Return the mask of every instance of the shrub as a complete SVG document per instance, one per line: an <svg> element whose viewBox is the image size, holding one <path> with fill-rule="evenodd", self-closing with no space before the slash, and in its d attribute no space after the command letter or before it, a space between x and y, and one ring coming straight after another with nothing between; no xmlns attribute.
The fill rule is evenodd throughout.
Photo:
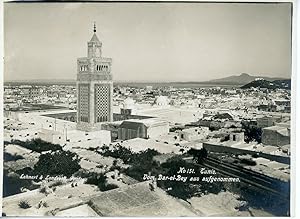
<svg viewBox="0 0 300 219"><path fill-rule="evenodd" d="M4 161L14 161L22 159L24 159L24 157L20 155L15 154L13 155L12 155L8 153L4 152Z"/></svg>
<svg viewBox="0 0 300 219"><path fill-rule="evenodd" d="M40 155L38 162L35 164L34 169L34 173L38 175L54 175L52 176L63 175L69 177L74 173L80 169L79 160L78 155L72 152L68 151L57 151L54 153L48 153Z"/></svg>
<svg viewBox="0 0 300 219"><path fill-rule="evenodd" d="M158 173L158 169L160 168L157 162L153 161L153 157L160 154L160 153L155 150L151 149L147 149L147 150L137 153L132 157L130 164L133 165L124 171L128 176L129 176L139 181L142 181L143 179L143 174L145 173L152 172L154 175L154 173Z"/></svg>
<svg viewBox="0 0 300 219"><path fill-rule="evenodd" d="M31 206L27 200L21 200L18 204L19 207L23 209L27 209L32 207Z"/></svg>
<svg viewBox="0 0 300 219"><path fill-rule="evenodd" d="M255 142L261 143L262 133L262 129L255 126L252 126L248 124L242 123L242 128L244 131L244 139L246 143L248 143L252 141L257 141Z"/></svg>
<svg viewBox="0 0 300 219"><path fill-rule="evenodd" d="M138 153L133 152L132 150L117 144L117 145L114 146L113 149L109 149L109 147L105 146L102 147L102 152L98 152L102 155L105 156L115 157L113 158L124 160L122 161L126 164L137 164L139 165L144 162L150 161L154 158L152 157L160 154L160 153L153 149L148 149L144 151L142 151ZM115 161L114 164L116 163Z"/></svg>
<svg viewBox="0 0 300 219"><path fill-rule="evenodd" d="M168 185L168 187L172 188L171 190L167 191L168 194L175 197L185 200L186 200L192 197L194 193L198 192L197 191L197 188L194 187L187 183L185 183L179 182L178 184L172 183L167 183Z"/></svg>
<svg viewBox="0 0 300 219"><path fill-rule="evenodd" d="M174 132L178 130L181 130L179 131L183 130L183 127L180 127L176 126L178 127L173 127L169 128L169 132Z"/></svg>
<svg viewBox="0 0 300 219"><path fill-rule="evenodd" d="M104 175L106 174L100 173L100 174L92 172L93 173L89 173L89 176L88 174L87 179L85 183L88 184L92 184L98 186L99 184L103 184L106 183L107 179L108 178Z"/></svg>
<svg viewBox="0 0 300 219"><path fill-rule="evenodd" d="M230 138L230 136L228 135L223 136L220 140L220 142L228 141Z"/></svg>
<svg viewBox="0 0 300 219"><path fill-rule="evenodd" d="M8 141L4 141L4 146L11 144L12 143Z"/></svg>
<svg viewBox="0 0 300 219"><path fill-rule="evenodd" d="M90 176L90 172L84 169L81 169L79 170L75 173L73 174L75 177L86 178Z"/></svg>
<svg viewBox="0 0 300 219"><path fill-rule="evenodd" d="M99 189L102 191L106 191L118 188L118 186L114 184L108 184L104 186L105 187L101 189L103 190Z"/></svg>
<svg viewBox="0 0 300 219"><path fill-rule="evenodd" d="M96 185L99 189L101 191L107 191L113 189L118 188L118 186L114 184L108 184L107 181L107 177L102 173L99 174L95 173L90 173L90 175L87 179L85 183L87 184L91 184Z"/></svg>
<svg viewBox="0 0 300 219"><path fill-rule="evenodd" d="M25 167L25 168L14 171L20 175L23 174L27 175L25 174L30 175L31 175L32 171L33 171L32 168L28 167Z"/></svg>
<svg viewBox="0 0 300 219"><path fill-rule="evenodd" d="M116 158L113 162L113 166L116 166L118 162L118 160Z"/></svg>
<svg viewBox="0 0 300 219"><path fill-rule="evenodd" d="M61 146L57 144L53 144L42 140L39 138L34 139L28 140L24 142L25 141L16 140L12 140L12 144L16 144L28 149L35 151L40 153L44 151L53 151L62 150L62 148Z"/></svg>
<svg viewBox="0 0 300 219"><path fill-rule="evenodd" d="M111 166L109 170L111 171L118 170L119 170L120 172L121 168L120 166Z"/></svg>
<svg viewBox="0 0 300 219"><path fill-rule="evenodd" d="M201 163L204 159L208 157L208 153L206 149L204 148L202 148L199 150L192 148L188 151L187 150L187 154L192 155L193 155L193 159L197 161L199 163Z"/></svg>
<svg viewBox="0 0 300 219"><path fill-rule="evenodd" d="M252 166L255 166L256 165L256 161L254 161L250 159L241 159L241 163Z"/></svg>
<svg viewBox="0 0 300 219"><path fill-rule="evenodd" d="M47 192L47 191L46 187L41 187L43 188L40 188L39 192L42 193L46 194Z"/></svg>
<svg viewBox="0 0 300 219"><path fill-rule="evenodd" d="M114 149L109 149L108 147L104 147L104 146L101 148L102 150L103 151L99 153L104 156L108 156L116 158L119 158L123 160L125 164L126 163L129 163L134 153L129 149L120 145L116 145L112 148Z"/></svg>
<svg viewBox="0 0 300 219"><path fill-rule="evenodd" d="M65 184L61 181L56 181L49 186L50 188L53 187L59 186Z"/></svg>

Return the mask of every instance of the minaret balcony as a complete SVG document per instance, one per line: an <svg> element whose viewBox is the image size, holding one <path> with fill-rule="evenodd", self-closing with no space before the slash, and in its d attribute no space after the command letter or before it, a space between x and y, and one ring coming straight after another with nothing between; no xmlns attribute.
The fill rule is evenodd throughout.
<svg viewBox="0 0 300 219"><path fill-rule="evenodd" d="M111 74L107 74L91 73L79 73L81 74L77 74L77 80L82 81L110 81L112 80L112 76Z"/></svg>

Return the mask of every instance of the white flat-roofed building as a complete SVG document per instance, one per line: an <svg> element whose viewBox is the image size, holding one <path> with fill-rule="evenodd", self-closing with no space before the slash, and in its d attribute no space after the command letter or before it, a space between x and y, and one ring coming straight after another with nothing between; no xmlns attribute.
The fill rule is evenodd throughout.
<svg viewBox="0 0 300 219"><path fill-rule="evenodd" d="M154 138L161 135L167 134L169 131L169 124L167 121L161 120L157 118L151 118L147 119L144 119L140 120L136 119L128 120L123 121L119 127L118 132L118 138L122 140L124 140L136 138Z"/></svg>
<svg viewBox="0 0 300 219"><path fill-rule="evenodd" d="M209 128L207 127L195 127L191 128L185 129L181 131L180 132L180 139L182 139L188 141L193 141L206 138L209 132Z"/></svg>
<svg viewBox="0 0 300 219"><path fill-rule="evenodd" d="M86 147L97 147L102 145L111 143L111 132L106 130L102 130L90 132L88 132L77 130L73 130L69 131L66 129L61 132L53 130L47 129L41 129L38 133L38 137L42 139L44 141L50 142L50 143L63 145L71 143L71 144L76 142L76 143L80 142L83 148Z"/></svg>
<svg viewBox="0 0 300 219"><path fill-rule="evenodd" d="M55 144L59 144L62 143L63 138L63 136L64 138L63 133L62 133L58 131L47 129L41 129L38 133L38 138L42 139L41 140Z"/></svg>

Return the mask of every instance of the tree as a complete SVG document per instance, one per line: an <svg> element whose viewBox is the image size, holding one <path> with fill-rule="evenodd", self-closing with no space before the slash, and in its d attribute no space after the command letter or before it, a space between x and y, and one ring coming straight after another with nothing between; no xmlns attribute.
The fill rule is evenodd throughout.
<svg viewBox="0 0 300 219"><path fill-rule="evenodd" d="M116 158L114 161L113 159L113 164L111 165L116 166L118 162L118 161Z"/></svg>
<svg viewBox="0 0 300 219"><path fill-rule="evenodd" d="M197 188L192 186L191 184L182 182L175 182L169 181L168 183L171 189L167 193L175 197L182 199L186 201L193 196L193 194L197 192L198 190Z"/></svg>
<svg viewBox="0 0 300 219"><path fill-rule="evenodd" d="M262 133L262 129L258 127L251 125L243 123L242 124L242 128L244 131L244 139L246 143L248 143L252 141L257 141L255 142L261 143Z"/></svg>
<svg viewBox="0 0 300 219"><path fill-rule="evenodd" d="M107 182L107 178L105 174L101 173L99 174L92 172L94 173L90 173L86 181L86 184L91 184L96 185L99 189L101 191L107 191L113 189L118 188L118 186L114 184L110 184Z"/></svg>
<svg viewBox="0 0 300 219"><path fill-rule="evenodd" d="M27 200L21 200L18 204L19 207L23 209L31 208L32 207Z"/></svg>
<svg viewBox="0 0 300 219"><path fill-rule="evenodd" d="M148 164L152 163L153 159L153 157L160 154L159 152L153 149L149 149L149 148L146 150L142 151L134 155L131 162L133 164L141 165L140 164L144 163Z"/></svg>
<svg viewBox="0 0 300 219"><path fill-rule="evenodd" d="M108 147L103 146L101 149L103 150L100 152L99 153L104 156L108 156L116 158L118 158L122 159L125 164L126 162L126 164L130 162L134 154L131 150L118 144L114 146L113 149L111 149Z"/></svg>
<svg viewBox="0 0 300 219"><path fill-rule="evenodd" d="M197 163L202 163L205 158L207 158L208 154L207 150L204 148L202 148L199 150L191 148L187 153L191 155L193 155L193 159L197 161Z"/></svg>
<svg viewBox="0 0 300 219"><path fill-rule="evenodd" d="M125 171L126 174L139 181L143 181L143 175L150 172L155 175L157 173L158 173L159 166L157 162L153 160L153 157L160 154L156 150L150 149L145 150L134 155L130 163L132 167L127 168Z"/></svg>
<svg viewBox="0 0 300 219"><path fill-rule="evenodd" d="M80 169L79 160L78 155L72 152L68 151L57 151L53 153L48 153L40 155L39 160L35 165L34 168L34 173L38 175L50 175L55 176L62 175L68 177L69 177L74 173Z"/></svg>
<svg viewBox="0 0 300 219"><path fill-rule="evenodd" d="M168 181L158 181L158 186L162 188L167 190L167 193L175 197L182 199L186 201L190 198L198 191L199 187L194 185L190 182L187 180L186 182L180 181L172 181L166 180ZM184 160L180 157L178 155L167 160L167 162L166 162L161 165L163 169L161 170L161 174L164 175L172 176L173 175L177 175L178 170L182 167L184 167L187 169L195 169L195 173L181 174L179 175L190 177L197 176L198 171L199 173L198 167L196 167L193 163L189 163ZM171 188L171 190L168 189Z"/></svg>

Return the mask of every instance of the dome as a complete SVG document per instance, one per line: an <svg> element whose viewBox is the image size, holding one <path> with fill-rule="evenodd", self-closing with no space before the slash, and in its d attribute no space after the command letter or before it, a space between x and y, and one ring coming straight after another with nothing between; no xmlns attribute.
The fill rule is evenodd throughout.
<svg viewBox="0 0 300 219"><path fill-rule="evenodd" d="M126 109L130 109L134 108L135 102L132 98L126 98L123 103L123 108Z"/></svg>
<svg viewBox="0 0 300 219"><path fill-rule="evenodd" d="M160 96L156 98L155 103L156 105L165 106L169 104L169 100L168 97L164 96Z"/></svg>

